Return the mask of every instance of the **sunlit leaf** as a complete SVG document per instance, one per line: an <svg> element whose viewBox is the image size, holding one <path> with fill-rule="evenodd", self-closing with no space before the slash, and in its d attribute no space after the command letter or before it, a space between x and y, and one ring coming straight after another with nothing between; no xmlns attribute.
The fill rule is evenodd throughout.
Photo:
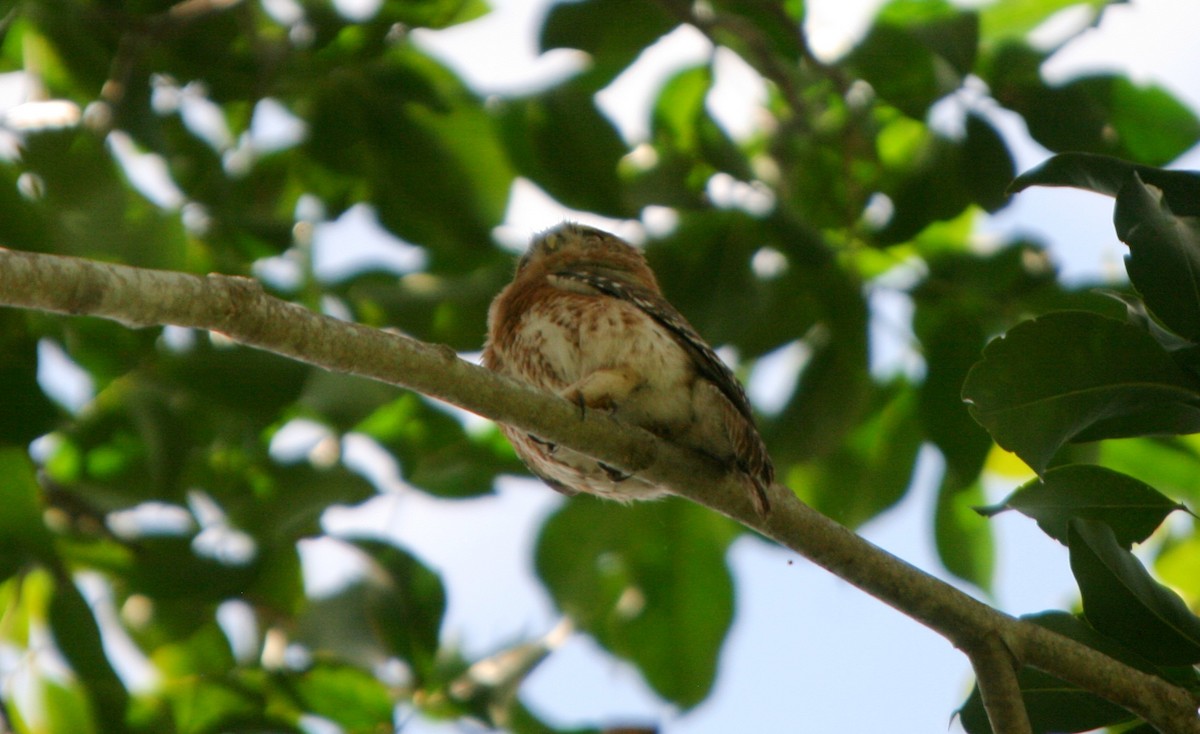
<svg viewBox="0 0 1200 734"><path fill-rule="evenodd" d="M544 527L536 551L537 571L560 609L610 651L633 662L657 693L684 707L694 706L706 697L714 682L719 652L732 620L734 589L723 557L733 534L725 521L689 503L670 501L623 506L579 496L566 504Z"/></svg>

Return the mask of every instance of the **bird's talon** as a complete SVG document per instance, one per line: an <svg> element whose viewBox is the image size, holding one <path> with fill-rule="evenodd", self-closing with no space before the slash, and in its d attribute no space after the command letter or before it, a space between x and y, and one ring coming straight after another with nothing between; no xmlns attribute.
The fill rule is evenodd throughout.
<svg viewBox="0 0 1200 734"><path fill-rule="evenodd" d="M599 467L607 476L609 480L615 483L620 483L630 478L632 474L624 472L602 462L598 462Z"/></svg>
<svg viewBox="0 0 1200 734"><path fill-rule="evenodd" d="M547 454L553 455L557 450L557 444L543 439L530 433L531 434L526 434L529 440L543 447Z"/></svg>

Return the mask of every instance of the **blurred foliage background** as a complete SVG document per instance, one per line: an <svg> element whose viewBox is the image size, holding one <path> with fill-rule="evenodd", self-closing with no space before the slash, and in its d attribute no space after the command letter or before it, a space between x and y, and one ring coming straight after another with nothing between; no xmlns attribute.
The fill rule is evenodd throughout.
<svg viewBox="0 0 1200 734"><path fill-rule="evenodd" d="M1023 240L980 248L972 235L980 215L1001 209L1016 168L998 119L1015 114L1045 149L1104 154L1155 167L1169 163L1197 143L1200 120L1163 89L1100 73L1052 86L1040 71L1056 49L1030 44L1029 33L1066 6L1081 6L1098 23L1105 0L1001 0L969 10L940 0L895 0L884 7L861 42L837 61L818 60L804 38L804 2L587 0L550 6L539 33L542 50L575 49L587 55L582 70L531 91L483 98L412 39L413 31L463 24L488 12L483 0L387 0L355 18L325 0L12 0L0 3L0 70L23 91L0 128L0 245L187 272L259 275L277 295L344 317L472 352L480 349L488 302L510 277L514 259L499 237L514 184L531 183L565 206L603 216L643 244L669 298L747 376L768 356L778 376L760 422L783 481L817 509L855 528L903 498L922 447L933 446L945 459L934 520L937 550L950 572L986 591L994 556L988 522L974 512L993 442L960 400L963 380L988 340L1025 318L1064 307L1124 318L1121 302L1060 281L1040 244ZM375 572L328 599L306 595L297 543L321 536L324 510L368 501L379 490L333 448L288 454L272 448L284 429L300 421L368 437L397 459L405 481L423 493L466 499L491 492L497 476L524 472L498 433L414 395L245 350L208 334L0 311L0 636L21 682L0 692L8 726L26 732L302 731L332 725L345 732L391 731L398 704L433 718L480 720L519 732L554 731L520 704L521 679L548 652L545 640L520 641L488 661L469 659L440 634L447 599L439 577L403 548L366 537L352 542ZM632 662L662 699L689 709L709 696L732 613L734 588L723 556L740 529L678 501L626 508L579 499L566 504L541 527L534 564L559 609L609 651ZM674 74L656 92L645 139L625 140L595 101L655 41L686 23L712 41L712 59ZM328 277L313 265L313 230L365 203L408 263ZM1134 439L1069 448L1072 458L1102 458L1185 502L1196 494L1197 445L1188 439ZM753 133L733 136L709 107L719 56L733 54L765 81L766 98ZM897 284L912 301L913 369L872 369L872 296ZM1184 535L1162 545L1172 582L1196 598L1196 541ZM74 402L47 388L46 362L65 355L94 392ZM139 685L115 672L111 627L120 627L154 673ZM88 589L110 595L118 614L100 621L84 597Z"/></svg>

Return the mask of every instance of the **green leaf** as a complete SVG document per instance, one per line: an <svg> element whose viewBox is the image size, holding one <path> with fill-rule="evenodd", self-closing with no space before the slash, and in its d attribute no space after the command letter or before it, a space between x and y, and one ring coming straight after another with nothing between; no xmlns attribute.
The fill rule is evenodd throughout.
<svg viewBox="0 0 1200 734"><path fill-rule="evenodd" d="M714 0L713 9L723 16L737 16L736 21L716 25L712 30L717 43L729 47L746 59L765 56L764 51L793 63L797 63L803 53L805 43L802 30L804 19L804 0L792 0L765 3L758 0ZM748 24L755 32L742 31L743 24Z"/></svg>
<svg viewBox="0 0 1200 734"><path fill-rule="evenodd" d="M1097 463L1116 471L1135 476L1170 496L1192 498L1197 498L1195 480L1200 462L1200 449L1197 445L1196 436L1180 437L1149 436L1140 438L1110 441L1101 444L1095 459Z"/></svg>
<svg viewBox="0 0 1200 734"><path fill-rule="evenodd" d="M1006 510L1016 510L1034 519L1046 534L1066 545L1069 521L1073 518L1084 518L1103 522L1112 528L1119 544L1125 548L1145 540L1172 511L1187 509L1184 505L1172 501L1150 486L1131 477L1099 466L1083 465L1067 465L1048 470L1043 478L1034 480L1020 487L999 504L978 510L988 518Z"/></svg>
<svg viewBox="0 0 1200 734"><path fill-rule="evenodd" d="M429 248L431 269L455 271L498 257L490 245L491 229L502 221L514 175L492 119L453 73L411 46L399 46L385 58L369 64L337 68L315 89L309 121L312 131L304 150L328 171L316 172L311 185L329 198L357 201L365 194L375 206L382 224L402 239Z"/></svg>
<svg viewBox="0 0 1200 734"><path fill-rule="evenodd" d="M1200 222L1194 217L1181 218L1174 215L1159 192L1150 190L1135 172L1117 194L1114 218L1118 236L1129 245L1131 253L1126 262L1130 279L1152 313L1174 332L1194 342L1200 340Z"/></svg>
<svg viewBox="0 0 1200 734"><path fill-rule="evenodd" d="M494 265L459 274L412 273L398 279L390 273L366 273L338 286L334 290L354 307L356 321L375 327L397 326L415 338L445 344L462 351L478 350L482 338L481 325L485 324L490 301L512 277L513 264L508 261L497 261Z"/></svg>
<svg viewBox="0 0 1200 734"><path fill-rule="evenodd" d="M851 528L858 527L898 502L908 488L923 439L916 413L916 392L911 386L898 382L877 391L870 411L860 424L845 437L838 449L823 461L801 464L792 468L787 475L787 485L799 488L799 496L814 508Z"/></svg>
<svg viewBox="0 0 1200 734"><path fill-rule="evenodd" d="M586 74L586 83L589 89L598 90L609 83L637 58L645 48L677 26L677 22L663 6L645 3L640 0L587 0L583 2L553 4L542 27L539 47L543 51L559 48L579 49L591 55L592 66Z"/></svg>
<svg viewBox="0 0 1200 734"><path fill-rule="evenodd" d="M963 147L963 177L970 191L971 199L988 212L994 212L1007 204L1007 188L1015 172L1015 163L1010 150L999 133L991 123L978 114L968 113L966 120L966 136Z"/></svg>
<svg viewBox="0 0 1200 734"><path fill-rule="evenodd" d="M383 3L375 22L390 26L399 23L409 27L423 27L441 29L480 18L490 12L489 4L483 0L429 0L422 2Z"/></svg>
<svg viewBox="0 0 1200 734"><path fill-rule="evenodd" d="M1071 567L1081 591L1084 613L1093 627L1136 651L1150 661L1161 665L1192 665L1200 661L1200 621L1177 594L1154 580L1134 555L1121 546L1111 527L1097 520L1075 518L1069 521L1068 528Z"/></svg>
<svg viewBox="0 0 1200 734"><path fill-rule="evenodd" d="M44 508L34 466L25 452L17 448L0 446L0 508L4 508L0 515L0 580L8 578L27 562L35 558L48 559L54 556L53 541L43 519Z"/></svg>
<svg viewBox="0 0 1200 734"><path fill-rule="evenodd" d="M521 467L491 432L468 434L459 421L414 394L406 393L379 408L361 422L355 430L373 438L397 457L404 478L411 483L434 494L451 497L470 497L491 492L494 478L502 472L522 473Z"/></svg>
<svg viewBox="0 0 1200 734"><path fill-rule="evenodd" d="M88 693L88 697L95 711L102 731L123 731L129 695L110 664L101 641L100 630L88 604L73 583L67 579L58 579L49 604L48 620L57 646Z"/></svg>
<svg viewBox="0 0 1200 734"><path fill-rule="evenodd" d="M880 13L868 34L846 60L885 100L912 118L922 119L933 103L958 87L963 76L973 68L978 41L978 18L974 13L959 11L948 3L907 0L893 0Z"/></svg>
<svg viewBox="0 0 1200 734"><path fill-rule="evenodd" d="M394 707L391 696L384 684L368 672L354 667L322 664L295 676L293 683L294 689L304 710L333 721L349 732L370 732L390 729Z"/></svg>
<svg viewBox="0 0 1200 734"><path fill-rule="evenodd" d="M446 607L446 594L440 578L410 554L390 544L366 539L352 539L352 543L372 559L381 573L372 580L367 597L367 617L387 652L409 662L421 679L432 674L438 653L441 626Z"/></svg>
<svg viewBox="0 0 1200 734"><path fill-rule="evenodd" d="M611 123L598 109L591 91L578 82L568 82L529 98L508 101L500 104L497 113L503 140L520 174L529 178L566 206L616 217L626 217L634 214L625 202L617 165L628 149Z"/></svg>
<svg viewBox="0 0 1200 734"><path fill-rule="evenodd" d="M46 677L38 679L39 695L34 697L39 700L46 721L45 730L49 734L92 734L98 730L86 697L77 689L63 685ZM18 727L13 728L17 731L23 731Z"/></svg>
<svg viewBox="0 0 1200 734"><path fill-rule="evenodd" d="M1073 152L1057 154L1016 178L1010 186L1010 192L1016 193L1033 186L1072 187L1116 197L1136 173L1143 182L1162 190L1167 208L1178 215L1200 215L1200 173L1190 171L1168 170L1133 163L1110 156Z"/></svg>
<svg viewBox="0 0 1200 734"><path fill-rule="evenodd" d="M1150 165L1163 165L1180 156L1200 139L1200 121L1190 109L1159 87L1136 85L1124 77L1112 75L1097 75L1080 78L1060 86L1048 86L1040 75L1046 54L1019 44L1011 43L1003 46L990 59L981 75L999 102L1023 116L1033 137L1052 151L1073 151L1112 155Z"/></svg>
<svg viewBox="0 0 1200 734"><path fill-rule="evenodd" d="M30 333L23 314L13 311L0 313L0 445L28 446L31 441L49 432L59 418L60 410L50 400L37 383L37 339Z"/></svg>
<svg viewBox="0 0 1200 734"><path fill-rule="evenodd" d="M1113 0L1032 0L1007 0L986 5L980 10L981 22L981 35L985 43L1020 40L1056 13L1070 7L1089 6L1095 16L1108 5L1113 4Z"/></svg>
<svg viewBox="0 0 1200 734"><path fill-rule="evenodd" d="M981 324L964 312L961 302L957 308L946 308L944 304L922 303L923 299L918 299L918 315L914 319L914 328L925 350L927 372L919 391L919 414L926 437L936 445L946 460L947 479L952 486L965 486L976 480L993 442L972 418L961 398L962 384L970 368L975 362L985 338Z"/></svg>
<svg viewBox="0 0 1200 734"><path fill-rule="evenodd" d="M1084 732L1131 720L1135 718L1128 710L1043 672L1030 668L1022 668L1018 675L1018 682L1032 729L1036 732ZM970 734L991 734L992 730L977 685L958 713L964 730Z"/></svg>
<svg viewBox="0 0 1200 734"><path fill-rule="evenodd" d="M733 617L733 584L723 558L735 531L727 521L698 506L675 500L626 506L580 496L571 500L545 524L536 551L536 569L559 608L609 651L635 663L655 692L687 709L707 698L715 679L719 651Z"/></svg>
<svg viewBox="0 0 1200 734"><path fill-rule="evenodd" d="M970 509L984 499L982 486L977 482L965 487L955 485L948 474L940 486L935 510L934 535L939 558L950 572L984 590L990 590L995 564L995 553L994 542L990 526Z"/></svg>
<svg viewBox="0 0 1200 734"><path fill-rule="evenodd" d="M985 347L982 360L970 370L962 391L973 415L1003 447L1017 454L1038 473L1044 473L1055 452L1068 441L1083 441L1157 433L1186 433L1200 430L1200 391L1195 380L1183 372L1151 336L1134 326L1087 312L1060 312L1022 323Z"/></svg>

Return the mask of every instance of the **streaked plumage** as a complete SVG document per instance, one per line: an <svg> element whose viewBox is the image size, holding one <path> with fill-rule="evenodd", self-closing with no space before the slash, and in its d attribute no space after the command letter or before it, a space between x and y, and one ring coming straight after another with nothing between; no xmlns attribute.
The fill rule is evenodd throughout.
<svg viewBox="0 0 1200 734"><path fill-rule="evenodd" d="M492 302L483 363L490 369L559 394L589 409L612 410L619 419L644 428L665 440L708 455L743 475L760 514L769 510L765 490L773 481L774 469L753 421L749 401L734 375L680 313L664 299L654 275L640 252L623 240L594 228L568 223L535 237L529 251L521 258L514 280ZM626 477L591 458L506 426L501 427L531 471L563 493L585 492L624 501L662 496L665 490L635 476Z"/></svg>

